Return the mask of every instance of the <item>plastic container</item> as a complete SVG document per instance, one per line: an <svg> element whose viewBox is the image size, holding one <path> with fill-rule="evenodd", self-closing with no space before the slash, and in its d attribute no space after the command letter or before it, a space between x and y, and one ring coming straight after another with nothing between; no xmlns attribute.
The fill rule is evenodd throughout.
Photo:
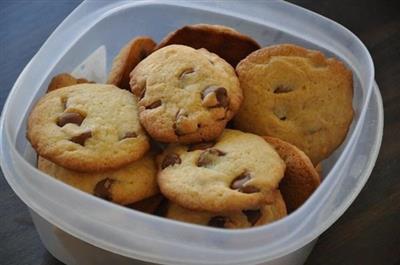
<svg viewBox="0 0 400 265"><path fill-rule="evenodd" d="M1 140L1 165L6 179L15 192L30 207L34 222L44 244L55 257L68 264L146 264L137 260L166 264L232 264L303 264L318 236L337 220L354 200L367 180L375 163L380 146L383 128L383 111L381 98L374 80L373 62L364 45L350 32L336 23L316 14L288 3L277 1L254 2L219 1L215 2L193 1L85 1L69 15L50 37L20 75L9 95L3 110L0 126ZM25 137L27 116L35 101L43 94L52 75L61 72L70 71L97 48L105 45L108 70L111 61L122 45L135 35L149 35L158 41L167 33L185 24L202 23L222 24L233 27L254 37L263 45L288 42L322 50L328 55L339 57L352 68L354 75L354 106L356 115L345 142L324 164L324 179L321 185L303 206L287 217L270 225L244 230L224 230L187 224L145 214L113 204L77 190L42 173L35 168L36 159Z"/></svg>

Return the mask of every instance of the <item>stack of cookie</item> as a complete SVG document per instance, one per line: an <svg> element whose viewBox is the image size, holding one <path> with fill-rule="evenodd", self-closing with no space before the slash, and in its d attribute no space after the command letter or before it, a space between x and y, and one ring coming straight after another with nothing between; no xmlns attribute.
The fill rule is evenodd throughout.
<svg viewBox="0 0 400 265"><path fill-rule="evenodd" d="M38 162L39 169L64 182L85 191L105 199L121 204L129 204L159 193L156 181L156 167L154 161L154 153L149 152L149 141L147 136L139 123L136 98L126 90L122 90L112 85L88 84L78 84L71 86L59 88L48 93L38 101L29 118L27 137L39 155Z"/></svg>
<svg viewBox="0 0 400 265"><path fill-rule="evenodd" d="M225 26L199 24L186 26L169 34L157 45L150 37L138 37L129 42L115 58L108 80L108 85L96 84L64 74L54 77L45 96L38 101L29 118L27 137L39 155L38 164L39 169L64 182L101 198L139 210L186 222L223 228L245 228L266 224L282 218L302 205L320 184L320 176L315 167L342 143L352 119L352 87L351 72L338 60L325 58L322 53L287 44L278 45L262 48L251 38Z"/></svg>

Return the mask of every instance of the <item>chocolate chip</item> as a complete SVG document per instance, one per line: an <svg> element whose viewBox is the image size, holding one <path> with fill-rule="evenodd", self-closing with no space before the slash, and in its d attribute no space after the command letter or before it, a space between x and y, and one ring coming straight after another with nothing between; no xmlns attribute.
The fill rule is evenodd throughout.
<svg viewBox="0 0 400 265"><path fill-rule="evenodd" d="M197 162L197 166L202 167L212 163L215 158L216 157L223 156L227 154L215 148L213 149L209 149L200 154L199 158Z"/></svg>
<svg viewBox="0 0 400 265"><path fill-rule="evenodd" d="M146 105L146 109L153 109L158 107L161 106L162 103L161 100L158 100L154 102L147 106Z"/></svg>
<svg viewBox="0 0 400 265"><path fill-rule="evenodd" d="M89 131L86 131L78 135L71 138L70 140L73 142L81 145L84 146L85 142L88 138L92 137L92 133L89 129Z"/></svg>
<svg viewBox="0 0 400 265"><path fill-rule="evenodd" d="M237 190L244 193L252 193L259 192L259 189L253 186L249 185L245 185L251 178L251 176L249 172L246 171L244 172L233 180L230 186L231 189Z"/></svg>
<svg viewBox="0 0 400 265"><path fill-rule="evenodd" d="M198 130L197 125L197 121L189 116L186 112L185 110L181 109L176 112L175 117L175 122L173 125L173 129L176 135L180 136L196 132Z"/></svg>
<svg viewBox="0 0 400 265"><path fill-rule="evenodd" d="M187 151L189 152L197 150L203 150L213 147L215 144L215 142L203 142L199 143L190 145L189 146Z"/></svg>
<svg viewBox="0 0 400 265"><path fill-rule="evenodd" d="M137 136L138 135L134 132L129 131L131 132L126 132L124 136L119 140L121 140L129 138L136 138Z"/></svg>
<svg viewBox="0 0 400 265"><path fill-rule="evenodd" d="M68 98L64 96L65 97L62 97L60 98L62 106L63 106L63 110L65 110L67 108L67 104Z"/></svg>
<svg viewBox="0 0 400 265"><path fill-rule="evenodd" d="M236 190L240 189L245 183L251 179L251 177L249 173L247 172L242 173L242 174L235 178L231 184L230 188Z"/></svg>
<svg viewBox="0 0 400 265"><path fill-rule="evenodd" d="M143 98L145 95L146 89L144 88L142 88L139 92L137 96L138 96L139 100L143 99Z"/></svg>
<svg viewBox="0 0 400 265"><path fill-rule="evenodd" d="M187 113L186 115L185 112L181 109L180 109L176 112L175 117L175 123L173 124L173 128L174 132L177 136L181 136L184 135L184 132L179 129L181 128L178 128L178 123L180 120L182 115L182 117L187 117Z"/></svg>
<svg viewBox="0 0 400 265"><path fill-rule="evenodd" d="M102 198L106 200L110 200L112 199L111 188L114 182L114 180L107 178L105 178L97 183L94 189L94 195L98 197Z"/></svg>
<svg viewBox="0 0 400 265"><path fill-rule="evenodd" d="M238 190L241 192L249 194L251 193L255 193L260 191L257 187L249 185L245 186Z"/></svg>
<svg viewBox="0 0 400 265"><path fill-rule="evenodd" d="M213 155L219 156L223 156L227 154L226 153L218 149L210 149L208 152Z"/></svg>
<svg viewBox="0 0 400 265"><path fill-rule="evenodd" d="M293 89L287 86L279 85L274 91L274 93L287 93L292 91Z"/></svg>
<svg viewBox="0 0 400 265"><path fill-rule="evenodd" d="M308 124L305 126L305 130L306 129L308 133L313 134L314 134L324 129L322 128L321 124L315 123L310 123L312 124Z"/></svg>
<svg viewBox="0 0 400 265"><path fill-rule="evenodd" d="M227 91L224 87L210 86L203 90L202 95L203 105L207 107L221 107L225 108L228 107L229 103L229 99L227 93ZM216 99L216 100L211 98L212 94L214 94Z"/></svg>
<svg viewBox="0 0 400 265"><path fill-rule="evenodd" d="M81 124L85 118L84 116L79 113L75 112L64 112L58 117L57 124L58 126L62 127L66 124L71 123L78 125L78 126L81 125Z"/></svg>
<svg viewBox="0 0 400 265"><path fill-rule="evenodd" d="M164 169L170 166L172 166L176 164L180 164L181 163L181 159L180 159L179 155L178 155L174 153L171 153L166 155L162 163L161 168Z"/></svg>
<svg viewBox="0 0 400 265"><path fill-rule="evenodd" d="M194 73L194 69L192 68L187 68L189 69L185 69L179 76L179 79L181 79L185 77L185 76L189 74Z"/></svg>
<svg viewBox="0 0 400 265"><path fill-rule="evenodd" d="M216 217L212 217L209 221L207 225L212 227L223 228L224 228L224 226L227 220L226 217L220 216L214 216Z"/></svg>
<svg viewBox="0 0 400 265"><path fill-rule="evenodd" d="M242 210L243 214L245 214L249 223L251 223L252 226L254 226L260 218L261 216L261 212L258 208L257 210Z"/></svg>
<svg viewBox="0 0 400 265"><path fill-rule="evenodd" d="M219 102L221 107L228 107L229 103L229 99L228 98L226 89L222 87L221 87L216 90L216 92L217 98Z"/></svg>
<svg viewBox="0 0 400 265"><path fill-rule="evenodd" d="M273 111L274 114L279 120L284 121L287 119L287 112L285 107L283 106L276 106L274 110Z"/></svg>

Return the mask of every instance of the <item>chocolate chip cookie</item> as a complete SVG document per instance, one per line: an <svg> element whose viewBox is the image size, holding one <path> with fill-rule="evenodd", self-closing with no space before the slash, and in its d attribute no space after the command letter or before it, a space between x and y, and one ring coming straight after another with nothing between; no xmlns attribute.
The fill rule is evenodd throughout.
<svg viewBox="0 0 400 265"><path fill-rule="evenodd" d="M168 45L175 44L179 44L189 46L197 49L204 48L213 53L218 55L229 63L234 67L236 66L238 62L254 51L260 48L260 46L255 40L248 36L243 34L232 28L220 25L200 24L195 24L193 25L187 25L167 35L159 44L156 49L159 49Z"/></svg>
<svg viewBox="0 0 400 265"><path fill-rule="evenodd" d="M243 210L238 212L224 213L215 213L200 211L195 211L184 208L174 203L170 203L167 210L166 215L167 218L190 223L203 225L220 228L228 228L232 229L253 227L267 224L283 218L287 215L285 203L279 191L276 191L276 196L275 201L271 204L267 204L259 208Z"/></svg>
<svg viewBox="0 0 400 265"><path fill-rule="evenodd" d="M237 111L242 100L242 94L237 77L232 67L218 56L203 49L198 50L182 45L171 45L154 52L136 66L131 75L131 87L133 92L139 99L139 111L140 121L152 138L162 142L172 142L189 143L212 140L219 136L227 123Z"/></svg>
<svg viewBox="0 0 400 265"><path fill-rule="evenodd" d="M312 194L316 190L320 183L320 175L314 167L307 155L295 146L277 138L269 137L263 137L267 142L272 145L281 157L286 162L286 168L284 177L280 183L279 187L286 203L287 209L289 213L292 212L301 206Z"/></svg>
<svg viewBox="0 0 400 265"><path fill-rule="evenodd" d="M136 97L128 91L122 90L112 85L86 84L80 84L58 89L48 93L41 98L34 107L29 117L27 133L27 137L39 155L61 166L72 170L84 172L101 171L118 168L139 159L145 154L149 147L148 139L139 123Z"/></svg>
<svg viewBox="0 0 400 265"><path fill-rule="evenodd" d="M283 44L264 48L254 52L240 62L236 68L244 95L244 100L241 108L235 118L235 125L238 129L262 135L277 137L295 145L309 156L314 165L326 158L341 144L345 137L352 120L353 114L352 104L353 90L352 73L342 62L333 58L326 58L321 52L310 50L290 44Z"/></svg>
<svg viewBox="0 0 400 265"><path fill-rule="evenodd" d="M139 62L145 58L152 52L156 45L156 43L149 37L144 36L140 36L133 39L127 44L123 47L116 57L114 58L111 71L110 71L107 82L108 84L112 84L123 89L130 90L129 79L130 81L129 74Z"/></svg>
<svg viewBox="0 0 400 265"><path fill-rule="evenodd" d="M285 164L274 149L261 137L256 135L233 130L225 130L223 134L214 142L195 144L187 146L181 145L170 145L158 159L159 170L158 175L158 182L162 193L170 200L188 209L214 212L239 211L243 209L253 209L274 201L274 192L277 188L280 181L284 176Z"/></svg>
<svg viewBox="0 0 400 265"><path fill-rule="evenodd" d="M83 191L113 202L124 205L136 202L157 194L158 190L156 178L157 170L154 159L154 155L150 153L142 158L119 169L95 173L82 173L66 169L57 165L42 157L38 158L38 168L49 175L54 177L59 180Z"/></svg>

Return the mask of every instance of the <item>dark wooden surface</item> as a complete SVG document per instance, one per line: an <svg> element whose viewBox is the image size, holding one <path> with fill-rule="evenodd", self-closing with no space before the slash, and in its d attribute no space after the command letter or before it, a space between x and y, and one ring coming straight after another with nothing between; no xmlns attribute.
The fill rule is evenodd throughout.
<svg viewBox="0 0 400 265"><path fill-rule="evenodd" d="M378 264L391 265L400 264L400 108L400 6L397 1L371 1L293 0L293 2L339 22L355 33L366 44L375 62L376 78L382 93L385 110L385 120L384 139L378 160L369 180L359 196L342 217L322 235L308 260L306 265L355 264L373 265ZM2 107L10 89L23 68L58 24L78 5L80 1L51 0L29 1L8 1L0 0L0 103ZM42 245L32 223L26 207L16 196L1 175L0 180L0 264L32 264L53 265L61 263L51 256Z"/></svg>

